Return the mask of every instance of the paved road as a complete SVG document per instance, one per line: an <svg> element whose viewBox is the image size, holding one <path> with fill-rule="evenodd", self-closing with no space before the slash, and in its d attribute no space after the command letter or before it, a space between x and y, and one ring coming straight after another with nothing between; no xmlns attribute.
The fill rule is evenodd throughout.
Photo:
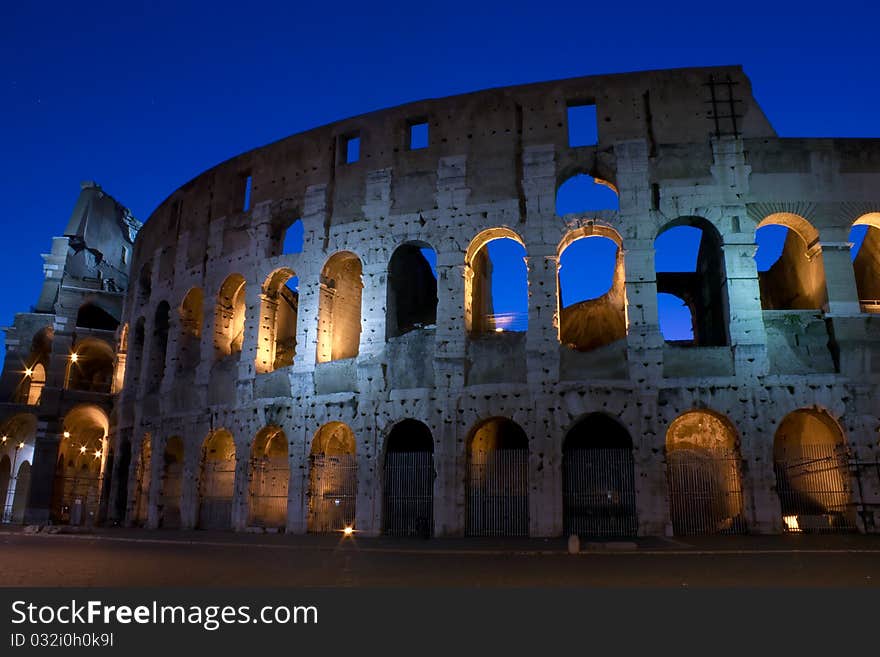
<svg viewBox="0 0 880 657"><path fill-rule="evenodd" d="M366 587L377 586L474 587L548 586L553 587L875 587L880 586L880 537L722 537L698 540L645 539L633 544L612 544L605 547L629 549L586 550L577 555L568 555L562 540L484 541L458 539L421 541L358 538L262 536L174 532L120 531L80 536L0 533L0 561L4 586L147 586Z"/></svg>

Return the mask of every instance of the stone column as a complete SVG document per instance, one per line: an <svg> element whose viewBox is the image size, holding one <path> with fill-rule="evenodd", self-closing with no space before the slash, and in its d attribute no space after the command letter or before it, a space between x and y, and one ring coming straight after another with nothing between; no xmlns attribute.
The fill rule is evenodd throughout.
<svg viewBox="0 0 880 657"><path fill-rule="evenodd" d="M724 236L723 254L725 265L728 302L728 327L731 347L733 351L736 377L751 379L768 374L769 364L766 343L767 339L763 318L757 269L754 257L757 248L755 244L753 234L737 230ZM734 226L739 228L739 217L735 217Z"/></svg>
<svg viewBox="0 0 880 657"><path fill-rule="evenodd" d="M236 531L241 531L247 528L249 520L250 508L251 450L253 432L249 430L247 438L234 441L236 454L231 519L231 528Z"/></svg>
<svg viewBox="0 0 880 657"><path fill-rule="evenodd" d="M286 532L292 534L305 534L307 530L307 501L310 438L304 425L286 426L284 428L289 443L289 473L287 519Z"/></svg>
<svg viewBox="0 0 880 657"><path fill-rule="evenodd" d="M52 418L44 423L39 421L35 439L34 458L32 466L30 488L27 507L25 511L25 524L32 525L39 525L48 524L51 519L56 467L63 428L61 418Z"/></svg>
<svg viewBox="0 0 880 657"><path fill-rule="evenodd" d="M861 310L851 255L852 242L846 241L827 241L823 238L821 242L821 246L828 296L828 305L827 314L832 316L839 315L849 316L859 314ZM823 230L823 233L831 231Z"/></svg>

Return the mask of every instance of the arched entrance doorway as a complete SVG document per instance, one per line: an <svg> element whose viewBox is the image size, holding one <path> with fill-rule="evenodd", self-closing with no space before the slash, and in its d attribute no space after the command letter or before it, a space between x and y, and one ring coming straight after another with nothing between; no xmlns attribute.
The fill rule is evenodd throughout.
<svg viewBox="0 0 880 657"><path fill-rule="evenodd" d="M347 527L354 527L356 514L357 478L356 443L354 433L347 425L341 422L329 422L319 429L313 440L310 457L308 516L308 531L315 533L327 533L340 531Z"/></svg>
<svg viewBox="0 0 880 657"><path fill-rule="evenodd" d="M232 504L234 492L236 453L235 445L231 434L224 428L211 433L204 442L202 453L202 462L199 491L200 495L199 520L199 527L203 529L229 529L231 525Z"/></svg>
<svg viewBox="0 0 880 657"><path fill-rule="evenodd" d="M184 460L184 447L182 439L177 436L172 436L167 440L163 455L163 473L159 498L159 526L166 528L180 528L180 504L182 487Z"/></svg>
<svg viewBox="0 0 880 657"><path fill-rule="evenodd" d="M388 436L385 450L383 488L383 534L395 536L420 536L429 537L433 531L433 489L434 477L433 454L433 439L429 428L421 422L411 419L405 419L395 425Z"/></svg>
<svg viewBox="0 0 880 657"><path fill-rule="evenodd" d="M77 406L68 413L64 420L62 437L56 469L52 510L52 518L55 523L77 525L91 525L97 522L106 458L109 422L105 413L95 405Z"/></svg>
<svg viewBox="0 0 880 657"><path fill-rule="evenodd" d="M251 476L249 492L249 526L284 529L287 523L288 487L290 475L287 438L279 427L271 426L263 428L257 435L252 446L251 465Z"/></svg>

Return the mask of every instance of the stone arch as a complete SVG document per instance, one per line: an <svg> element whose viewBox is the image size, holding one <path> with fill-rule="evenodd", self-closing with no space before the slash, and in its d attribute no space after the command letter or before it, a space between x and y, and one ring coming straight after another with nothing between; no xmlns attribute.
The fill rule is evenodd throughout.
<svg viewBox="0 0 880 657"><path fill-rule="evenodd" d="M52 518L55 523L78 525L93 525L97 519L108 453L108 442L109 420L103 409L93 404L82 404L71 409L64 418L53 490Z"/></svg>
<svg viewBox="0 0 880 657"><path fill-rule="evenodd" d="M180 511L185 457L184 442L180 437L175 435L167 439L163 452L162 471L159 495L158 522L159 526L165 528L180 528L181 520Z"/></svg>
<svg viewBox="0 0 880 657"><path fill-rule="evenodd" d="M203 529L231 529L232 508L235 486L236 456L236 447L231 433L225 429L220 429L210 432L202 446L199 482L199 505L198 526Z"/></svg>
<svg viewBox="0 0 880 657"><path fill-rule="evenodd" d="M260 320L258 346L255 365L258 373L270 372L293 364L296 352L296 339L299 298L298 287L298 278L293 270L285 267L276 270L268 275L262 287Z"/></svg>
<svg viewBox="0 0 880 657"><path fill-rule="evenodd" d="M506 227L497 227L484 230L474 237L467 249L465 260L465 298L464 311L465 327L469 336L474 337L499 332L524 332L527 326L527 269L524 261L527 256L525 242L516 232ZM492 281L493 270L495 266L489 254L489 244L498 240L512 240L522 247L523 265L513 262L518 256L510 252L505 259L504 270L510 270L508 285L517 287L516 298L511 300L511 308L505 308L498 312Z"/></svg>
<svg viewBox="0 0 880 657"><path fill-rule="evenodd" d="M127 355L127 364L126 368L129 381L128 386L133 392L137 392L143 375L142 365L146 339L145 332L145 319L142 315L135 323L131 343L131 348Z"/></svg>
<svg viewBox="0 0 880 657"><path fill-rule="evenodd" d="M586 226L567 232L558 246L557 293L559 320L558 336L560 343L578 351L589 351L625 338L627 331L624 261L621 236L612 228L591 223ZM609 254L601 252L606 245L612 246L614 252L608 265L608 289L599 290L584 284L596 277L596 263ZM600 247L597 251L589 246ZM571 290L572 294L567 295L566 290Z"/></svg>
<svg viewBox="0 0 880 657"><path fill-rule="evenodd" d="M634 537L638 530L638 522L635 491L635 480L632 439L626 428L613 418L602 413L590 413L575 422L566 433L562 450L563 527L566 535L609 537Z"/></svg>
<svg viewBox="0 0 880 657"><path fill-rule="evenodd" d="M105 393L111 393L115 364L115 353L111 344L104 340L97 338L90 337L78 341L74 344L69 360L69 365L66 389Z"/></svg>
<svg viewBox="0 0 880 657"><path fill-rule="evenodd" d="M288 443L284 430L277 426L266 426L256 434L251 451L249 495L249 525L258 527L284 529L287 521L288 493L290 474Z"/></svg>
<svg viewBox="0 0 880 657"><path fill-rule="evenodd" d="M108 331L116 331L119 326L119 320L98 302L94 300L90 300L80 306L78 310L75 324L77 328L83 328Z"/></svg>
<svg viewBox="0 0 880 657"><path fill-rule="evenodd" d="M137 301L139 305L145 305L148 301L151 295L152 289L152 262L147 262L142 267L138 275L137 288Z"/></svg>
<svg viewBox="0 0 880 657"><path fill-rule="evenodd" d="M859 239L861 243L859 249L853 253L853 266L858 295L863 312L880 313L880 212L870 212L860 216L854 223L850 235L850 240L854 242ZM858 235L859 231L863 231L862 235Z"/></svg>
<svg viewBox="0 0 880 657"><path fill-rule="evenodd" d="M314 533L328 533L340 531L347 527L354 527L356 515L357 481L357 463L355 435L349 426L342 422L334 421L321 426L313 438L310 454L308 516L308 531Z"/></svg>
<svg viewBox="0 0 880 657"><path fill-rule="evenodd" d="M29 480L23 481L19 478L18 473L22 464L31 461L33 457L37 427L37 417L30 413L18 413L4 420L0 426L0 459L5 458L9 466L8 471L5 476L5 492L0 491L0 522L23 522L24 507L17 515L15 504L16 497L26 502L29 484ZM0 487L4 484L0 480Z"/></svg>
<svg viewBox="0 0 880 657"><path fill-rule="evenodd" d="M682 299L692 311L693 336L691 340L671 339L677 346L725 346L729 343L728 326L729 310L727 296L726 273L722 237L715 225L703 217L687 216L678 218L664 225L658 232L655 242L655 264L658 295L668 294ZM699 230L698 242L694 243L688 236ZM660 321L663 325L664 306L659 306ZM670 231L675 229L689 229L689 231L678 231L673 235Z"/></svg>
<svg viewBox="0 0 880 657"><path fill-rule="evenodd" d="M167 350L170 327L170 305L164 300L158 304L154 315L153 330L151 338L151 347L149 351L149 363L147 369L147 392L153 393L159 390L165 374Z"/></svg>
<svg viewBox="0 0 880 657"><path fill-rule="evenodd" d="M575 172L557 185L555 201L555 212L557 216L561 216L609 210L615 211L619 210L619 194L616 186L605 180L585 173Z"/></svg>
<svg viewBox="0 0 880 657"><path fill-rule="evenodd" d="M42 397L42 392L46 383L46 370L42 363L38 362L31 368L27 368L25 372L28 383L27 401L25 402L29 405L39 405Z"/></svg>
<svg viewBox="0 0 880 657"><path fill-rule="evenodd" d="M192 372L201 360L201 340L204 322L204 293L201 287L193 287L187 291L178 309L180 322L180 341L178 349L178 373Z"/></svg>
<svg viewBox="0 0 880 657"><path fill-rule="evenodd" d="M735 428L725 416L707 409L694 409L681 414L670 423L666 435L666 455L671 517L674 533L680 535L726 533L740 533L745 531L740 466L739 439Z"/></svg>
<svg viewBox="0 0 880 657"><path fill-rule="evenodd" d="M383 534L395 536L416 536L429 537L433 532L433 489L435 476L433 456L434 447L432 433L428 426L417 420L408 418L395 423L388 433L385 443L383 466L383 507L382 528Z"/></svg>
<svg viewBox="0 0 880 657"><path fill-rule="evenodd" d="M413 330L432 327L436 324L437 302L436 252L428 243L417 241L408 241L397 247L389 260L386 300L386 339L398 337Z"/></svg>
<svg viewBox="0 0 880 657"><path fill-rule="evenodd" d="M787 414L780 423L774 435L774 463L776 478L776 489L779 496L785 530L791 531L851 531L855 529L855 510L852 500L848 468L849 464L845 435L839 423L827 412L818 408L801 408Z"/></svg>
<svg viewBox="0 0 880 657"><path fill-rule="evenodd" d="M528 483L528 439L521 426L509 418L493 417L479 422L469 434L466 445L467 454L466 507L466 534L474 536L527 536L529 532Z"/></svg>
<svg viewBox="0 0 880 657"><path fill-rule="evenodd" d="M214 343L216 361L239 353L242 348L245 323L246 308L245 291L245 279L241 274L233 273L225 279L218 292L215 310Z"/></svg>
<svg viewBox="0 0 880 657"><path fill-rule="evenodd" d="M331 256L326 262L322 270L320 280L320 298L319 302L317 363L321 363L352 358L358 356L361 330L362 296L362 265L358 256L349 251L340 251Z"/></svg>
<svg viewBox="0 0 880 657"><path fill-rule="evenodd" d="M757 224L755 237L758 248L756 255L762 307L766 310L820 309L828 302L823 261L818 231L804 217L788 212L777 212L766 217ZM761 257L761 249L771 249L775 256L774 242L781 247L778 258L773 263L765 263ZM782 228L777 234L769 234L770 227Z"/></svg>

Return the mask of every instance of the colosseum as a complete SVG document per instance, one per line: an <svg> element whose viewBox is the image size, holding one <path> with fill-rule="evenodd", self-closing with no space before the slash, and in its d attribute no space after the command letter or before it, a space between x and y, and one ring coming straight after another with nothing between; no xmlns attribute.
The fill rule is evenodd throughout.
<svg viewBox="0 0 880 657"><path fill-rule="evenodd" d="M116 377L125 379L110 413L93 404L77 423L39 415L26 521L58 523L59 475L78 431L98 427L95 471L86 486L101 503L93 522L292 533L354 531L367 535L601 537L802 531L879 531L878 409L880 375L880 140L779 138L757 103L741 67L730 66L587 77L494 89L409 104L339 121L245 153L204 172L169 195L137 233L117 340ZM764 234L776 240L773 260L759 258ZM78 352L56 338L52 353L74 358Z"/></svg>

